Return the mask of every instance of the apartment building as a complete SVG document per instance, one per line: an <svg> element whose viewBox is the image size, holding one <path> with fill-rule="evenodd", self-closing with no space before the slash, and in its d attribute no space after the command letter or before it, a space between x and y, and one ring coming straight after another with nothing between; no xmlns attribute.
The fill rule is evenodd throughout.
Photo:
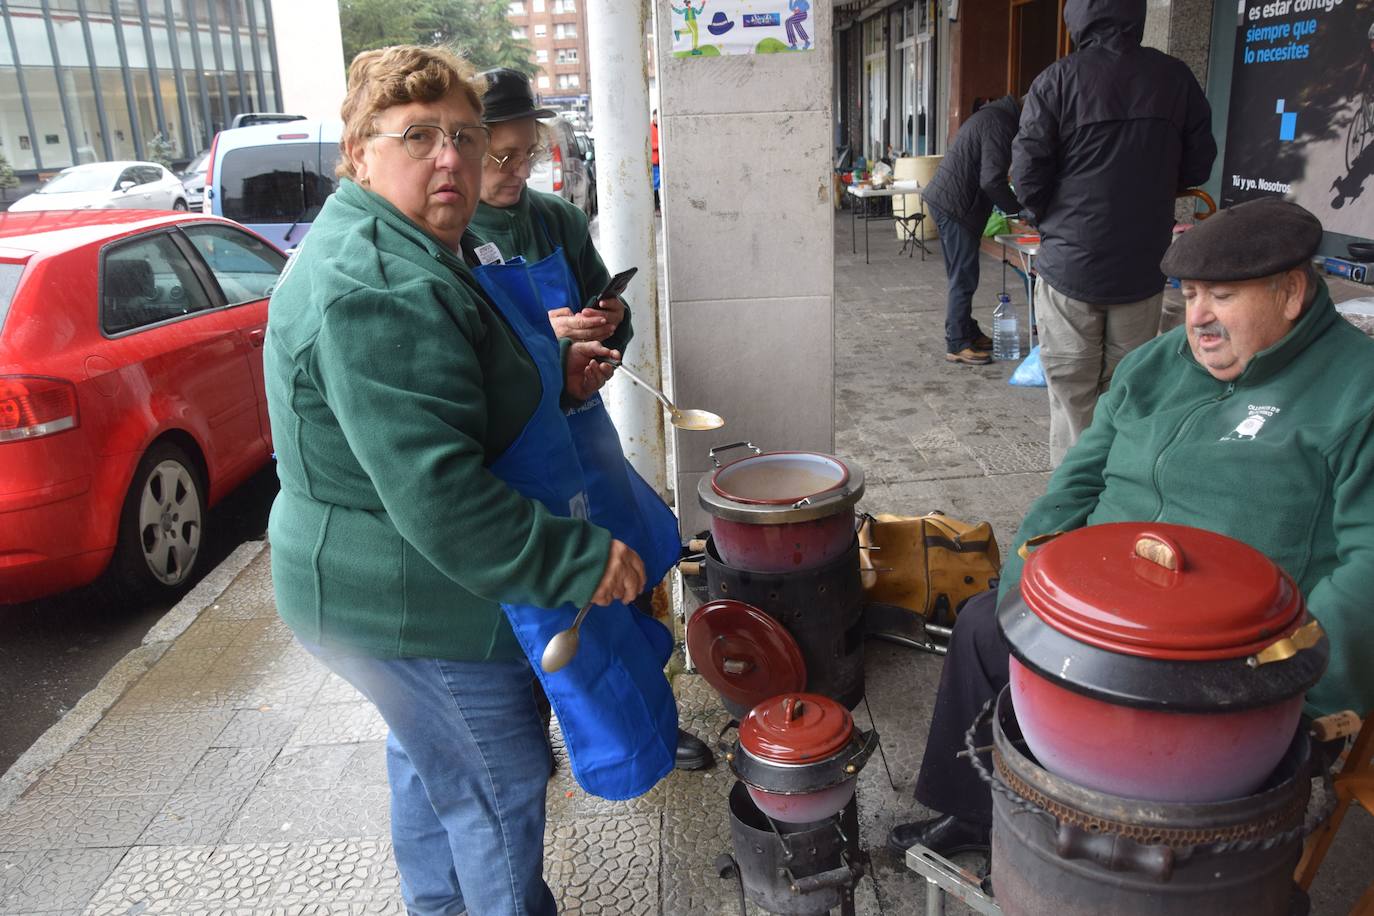
<svg viewBox="0 0 1374 916"><path fill-rule="evenodd" d="M585 0L510 0L508 15L514 37L527 40L533 50L534 62L540 70L533 80L542 103L572 107L586 107L589 95L589 68Z"/></svg>

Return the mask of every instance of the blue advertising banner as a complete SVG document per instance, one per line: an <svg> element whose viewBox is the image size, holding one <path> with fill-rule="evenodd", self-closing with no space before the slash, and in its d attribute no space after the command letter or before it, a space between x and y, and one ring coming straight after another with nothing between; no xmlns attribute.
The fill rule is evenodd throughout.
<svg viewBox="0 0 1374 916"><path fill-rule="evenodd" d="M1263 196L1284 195L1317 214L1327 230L1364 237L1374 234L1374 0L1240 0L1222 182L1222 207Z"/></svg>

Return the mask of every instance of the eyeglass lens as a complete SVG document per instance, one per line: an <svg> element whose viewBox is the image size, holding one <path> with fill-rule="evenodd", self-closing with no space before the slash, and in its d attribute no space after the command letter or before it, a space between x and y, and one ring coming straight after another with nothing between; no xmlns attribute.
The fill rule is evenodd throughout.
<svg viewBox="0 0 1374 916"><path fill-rule="evenodd" d="M489 135L483 127L475 126L462 127L450 136L437 127L430 125L412 125L404 131L403 140L407 153L412 157L418 159L433 159L440 154L446 136L452 141L460 157L467 159L476 159L484 156L489 144Z"/></svg>

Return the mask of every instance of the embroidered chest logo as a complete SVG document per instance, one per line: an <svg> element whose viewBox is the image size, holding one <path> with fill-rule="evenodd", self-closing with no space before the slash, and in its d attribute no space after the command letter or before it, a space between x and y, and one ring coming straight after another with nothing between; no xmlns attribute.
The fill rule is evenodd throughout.
<svg viewBox="0 0 1374 916"><path fill-rule="evenodd" d="M1247 417L1239 423L1234 429L1222 436L1220 441L1229 441L1252 440L1257 437L1268 420L1281 411L1279 407L1266 405L1247 405Z"/></svg>

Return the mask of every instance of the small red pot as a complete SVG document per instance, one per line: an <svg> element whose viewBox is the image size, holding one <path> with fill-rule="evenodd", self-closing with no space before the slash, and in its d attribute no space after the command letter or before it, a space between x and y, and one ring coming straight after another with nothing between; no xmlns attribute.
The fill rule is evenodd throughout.
<svg viewBox="0 0 1374 916"><path fill-rule="evenodd" d="M761 452L755 448L755 454L719 467L711 474L703 477L698 487L699 501L711 516L712 539L722 560L733 568L766 573L778 573L820 567L842 555L852 544L855 534L854 507L864 493L863 472L832 456L809 452ZM722 449L712 449L712 460Z"/></svg>
<svg viewBox="0 0 1374 916"><path fill-rule="evenodd" d="M1089 788L1129 798L1166 802L1211 802L1246 796L1259 788L1281 759L1297 729L1305 691L1321 677L1330 647L1290 577L1259 551L1223 535L1177 525L1122 523L1093 526L1068 533L1035 551L1026 562L1019 595L1003 600L997 618L1011 648L1010 682L1013 702L1027 745L1048 771Z"/></svg>

